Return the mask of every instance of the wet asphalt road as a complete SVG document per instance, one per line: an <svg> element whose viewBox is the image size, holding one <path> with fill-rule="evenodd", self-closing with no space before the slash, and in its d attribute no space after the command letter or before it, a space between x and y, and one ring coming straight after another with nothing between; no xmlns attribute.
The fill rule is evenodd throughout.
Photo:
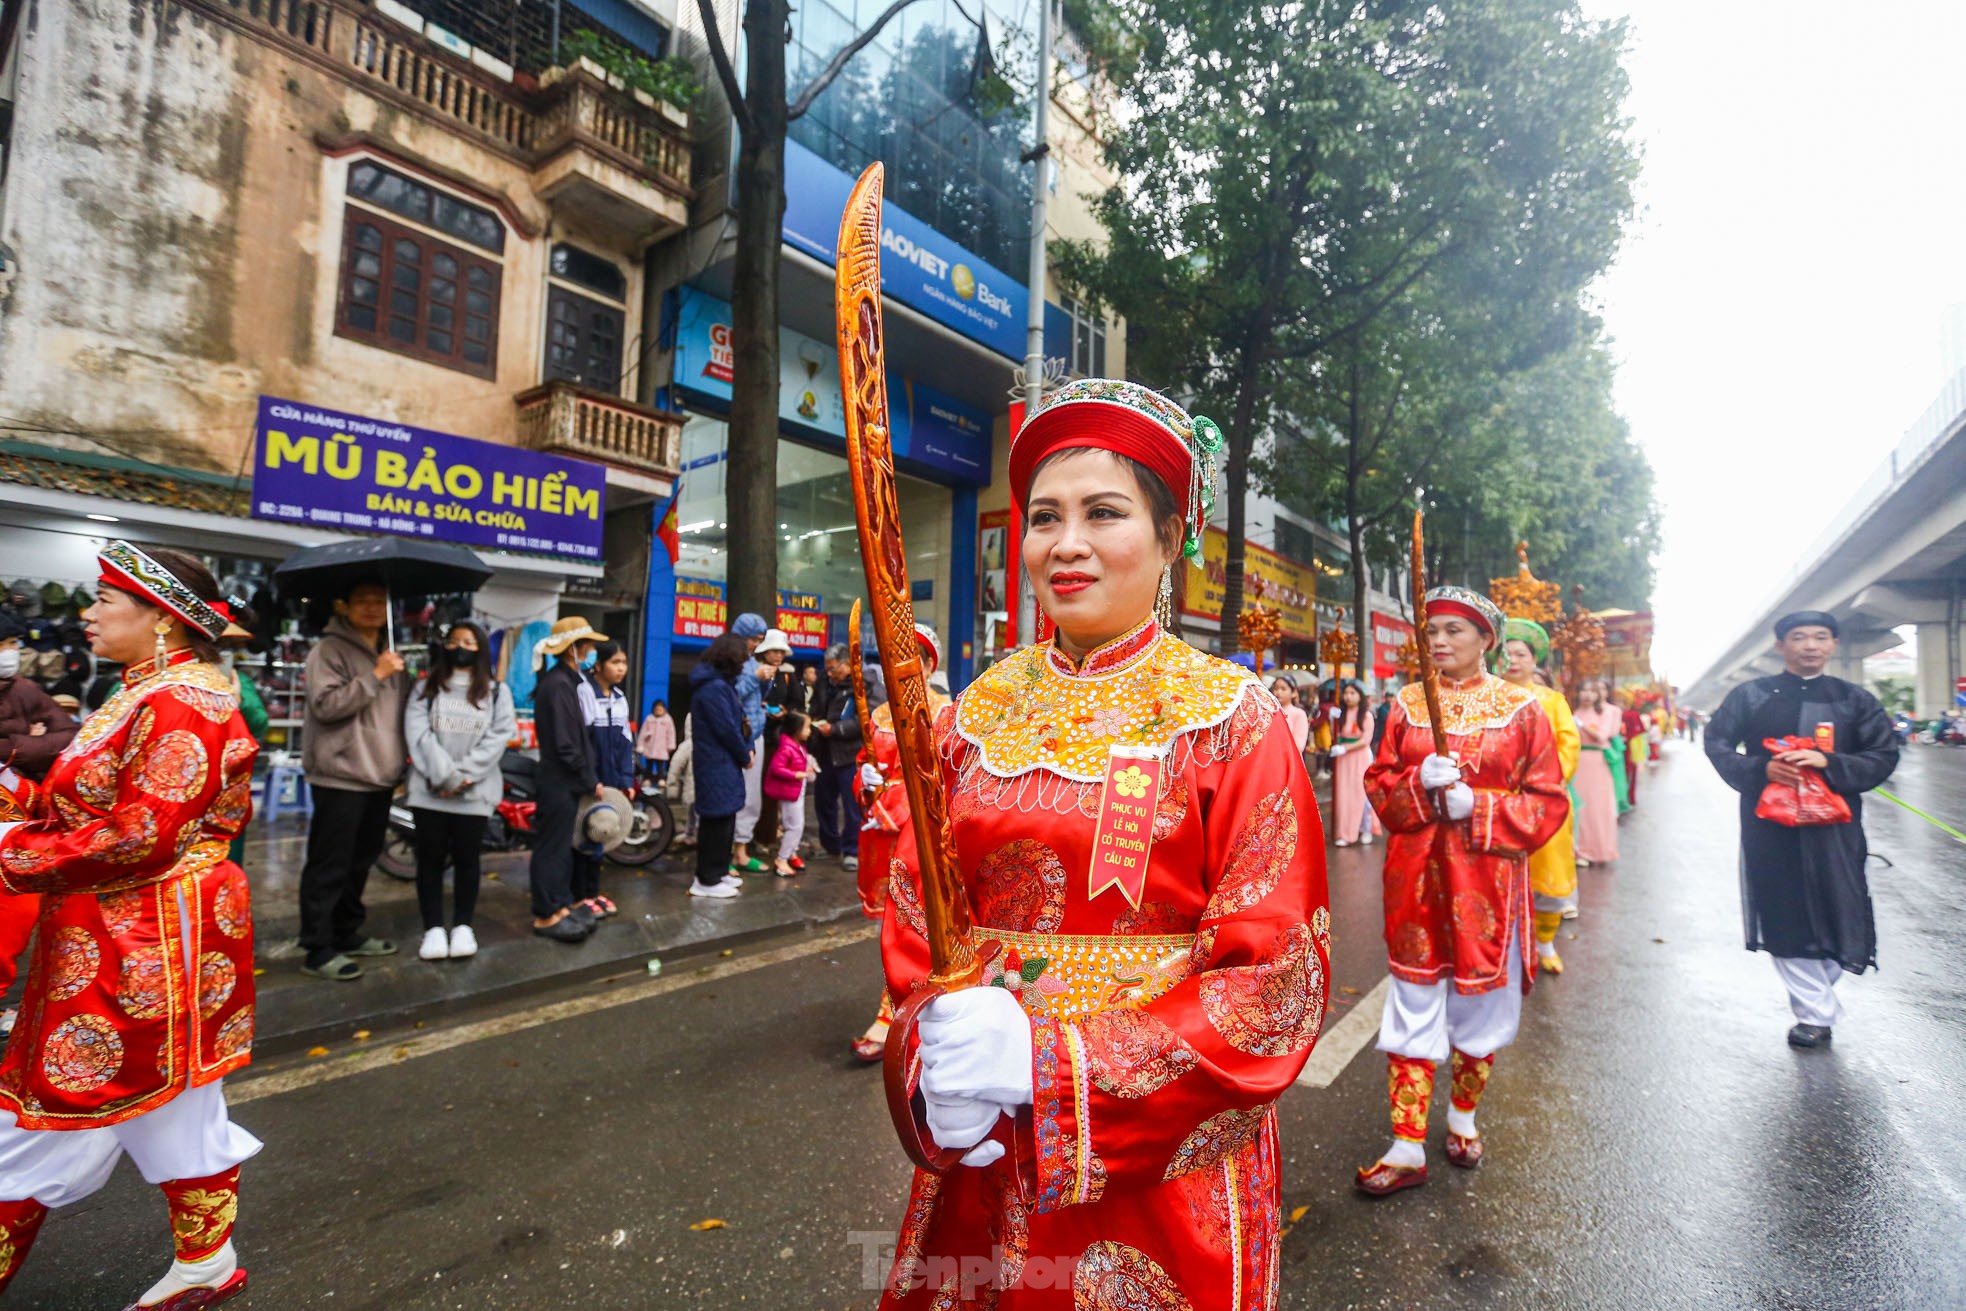
<svg viewBox="0 0 1966 1311"><path fill-rule="evenodd" d="M1830 1052L1792 1052L1782 1040L1791 1018L1768 961L1740 950L1733 801L1690 744L1673 744L1622 827L1623 862L1582 873L1583 914L1560 943L1569 970L1530 995L1521 1039L1500 1058L1480 1115L1489 1159L1473 1174L1449 1169L1438 1153L1444 1114L1437 1104L1428 1187L1375 1202L1351 1191L1351 1170L1381 1151L1387 1133L1383 1063L1368 1047L1325 1089L1293 1088L1282 1101L1284 1206L1307 1208L1283 1242L1285 1308L1934 1308L1966 1305L1966 847L1882 802L1868 812L1873 847L1894 863L1872 865L1884 972L1843 983L1848 1016ZM268 1144L247 1168L239 1243L254 1282L240 1308L856 1308L872 1306L867 1245L885 1241L899 1217L905 1171L887 1128L876 1073L851 1064L844 1044L871 1016L876 951L863 934L795 935L654 983L630 976L463 1017L479 1027L376 1033L323 1059L272 1062L233 1082L237 1118ZM145 1287L169 1259L162 1200L124 1164L102 1195L56 1214L6 1303L48 1311L118 1307ZM1332 853L1338 1006L1334 1021L1384 976L1374 848ZM1966 751L1924 747L1906 758L1892 790L1958 825L1966 815ZM380 1067L325 1080L364 1058Z"/></svg>

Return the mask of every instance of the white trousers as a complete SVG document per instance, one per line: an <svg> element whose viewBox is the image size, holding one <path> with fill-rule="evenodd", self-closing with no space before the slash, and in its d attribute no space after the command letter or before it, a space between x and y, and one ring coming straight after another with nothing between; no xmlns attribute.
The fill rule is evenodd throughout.
<svg viewBox="0 0 1966 1311"><path fill-rule="evenodd" d="M1508 980L1503 986L1478 995L1461 995L1450 980L1424 985L1391 978L1377 1048L1391 1054L1438 1063L1446 1061L1455 1047L1474 1058L1486 1058L1512 1042L1518 1031L1522 1006L1520 946L1511 935L1508 951Z"/></svg>
<svg viewBox="0 0 1966 1311"><path fill-rule="evenodd" d="M0 1201L19 1201L31 1198L51 1208L82 1200L105 1186L120 1154L127 1152L145 1180L154 1185L173 1180L202 1178L228 1170L261 1151L261 1141L229 1120L220 1080L182 1092L161 1107L114 1126L75 1130L30 1130L19 1127L12 1113L0 1112Z"/></svg>
<svg viewBox="0 0 1966 1311"><path fill-rule="evenodd" d="M778 854L779 860L788 860L797 855L805 824L805 800L803 792L797 799L779 802L779 810L782 827L782 833Z"/></svg>
<svg viewBox="0 0 1966 1311"><path fill-rule="evenodd" d="M740 844L749 843L753 836L761 813L763 797L761 787L764 767L762 738L752 751L752 762L744 774L746 800L736 819L735 842Z"/></svg>
<svg viewBox="0 0 1966 1311"><path fill-rule="evenodd" d="M1773 963L1788 992L1792 1011L1799 1023L1832 1028L1842 1018L1843 1009L1835 991L1835 985L1843 971L1836 961L1772 956Z"/></svg>

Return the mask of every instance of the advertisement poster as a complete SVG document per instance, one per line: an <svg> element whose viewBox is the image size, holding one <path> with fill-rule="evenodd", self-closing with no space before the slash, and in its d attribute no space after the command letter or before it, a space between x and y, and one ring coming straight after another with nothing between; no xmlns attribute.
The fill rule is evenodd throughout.
<svg viewBox="0 0 1966 1311"><path fill-rule="evenodd" d="M363 417L265 395L259 398L252 489L252 516L366 534L382 533L429 538L473 547L547 554L585 561L601 560L606 475L599 464Z"/></svg>
<svg viewBox="0 0 1966 1311"><path fill-rule="evenodd" d="M1399 678L1402 674L1396 663L1397 654L1406 642L1413 639L1415 630L1411 623L1401 618L1375 610L1371 617L1373 648L1373 674L1380 679Z"/></svg>
<svg viewBox="0 0 1966 1311"><path fill-rule="evenodd" d="M676 637L706 642L724 632L728 623L724 584L717 581L678 576L676 580L675 616L673 630ZM821 595L781 589L778 593L778 608L773 625L783 630L793 651L823 652L828 642L829 626Z"/></svg>
<svg viewBox="0 0 1966 1311"><path fill-rule="evenodd" d="M1287 636L1311 641L1318 635L1314 610L1316 586L1313 568L1251 543L1245 543L1244 594L1254 601L1259 580L1262 586L1262 603L1277 608L1282 631ZM1227 536L1221 529L1210 527L1204 532L1201 557L1188 561L1188 570L1180 601L1182 613L1205 619L1218 619L1226 593Z"/></svg>
<svg viewBox="0 0 1966 1311"><path fill-rule="evenodd" d="M892 440L896 459L970 484L989 482L994 420L991 414L892 372L887 376ZM782 426L844 451L846 429L836 347L781 327L780 346L779 414ZM732 393L731 311L728 303L687 286L680 290L674 372L675 385L719 407L728 406Z"/></svg>

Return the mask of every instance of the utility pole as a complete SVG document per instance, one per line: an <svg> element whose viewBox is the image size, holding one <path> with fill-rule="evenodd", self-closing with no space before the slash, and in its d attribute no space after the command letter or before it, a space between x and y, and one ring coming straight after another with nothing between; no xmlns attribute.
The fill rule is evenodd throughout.
<svg viewBox="0 0 1966 1311"><path fill-rule="evenodd" d="M1046 235L1049 152L1048 132L1052 34L1051 23L1052 0L1040 0L1036 86L1035 141L1028 155L1034 166L1028 272L1027 351L1024 368L1024 421L1028 423L1042 401L1044 370L1044 321L1046 274ZM1019 644L1036 644L1036 608L1034 591L1021 566L1021 543L1014 539L1006 544L1006 553L1018 562L1012 574L1017 580L1015 606ZM1015 528L1023 528L1020 516Z"/></svg>

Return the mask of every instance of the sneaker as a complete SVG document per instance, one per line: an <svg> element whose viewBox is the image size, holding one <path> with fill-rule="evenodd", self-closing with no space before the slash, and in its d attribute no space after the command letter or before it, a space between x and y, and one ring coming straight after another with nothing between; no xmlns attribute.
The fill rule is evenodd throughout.
<svg viewBox="0 0 1966 1311"><path fill-rule="evenodd" d="M448 936L445 929L440 926L427 929L423 937L418 953L420 958L427 961L443 960L451 955Z"/></svg>
<svg viewBox="0 0 1966 1311"><path fill-rule="evenodd" d="M742 888L744 881L742 877L735 874L727 874L722 881L723 885L738 889Z"/></svg>
<svg viewBox="0 0 1966 1311"><path fill-rule="evenodd" d="M843 867L846 872L858 872L859 864L857 857L852 855L844 856L842 863Z"/></svg>
<svg viewBox="0 0 1966 1311"><path fill-rule="evenodd" d="M449 958L454 959L461 959L473 956L479 948L473 928L469 925L458 925L451 930L449 941Z"/></svg>
<svg viewBox="0 0 1966 1311"><path fill-rule="evenodd" d="M708 885L694 881L689 888L689 896L723 899L733 898L740 895L740 888L726 881Z"/></svg>

